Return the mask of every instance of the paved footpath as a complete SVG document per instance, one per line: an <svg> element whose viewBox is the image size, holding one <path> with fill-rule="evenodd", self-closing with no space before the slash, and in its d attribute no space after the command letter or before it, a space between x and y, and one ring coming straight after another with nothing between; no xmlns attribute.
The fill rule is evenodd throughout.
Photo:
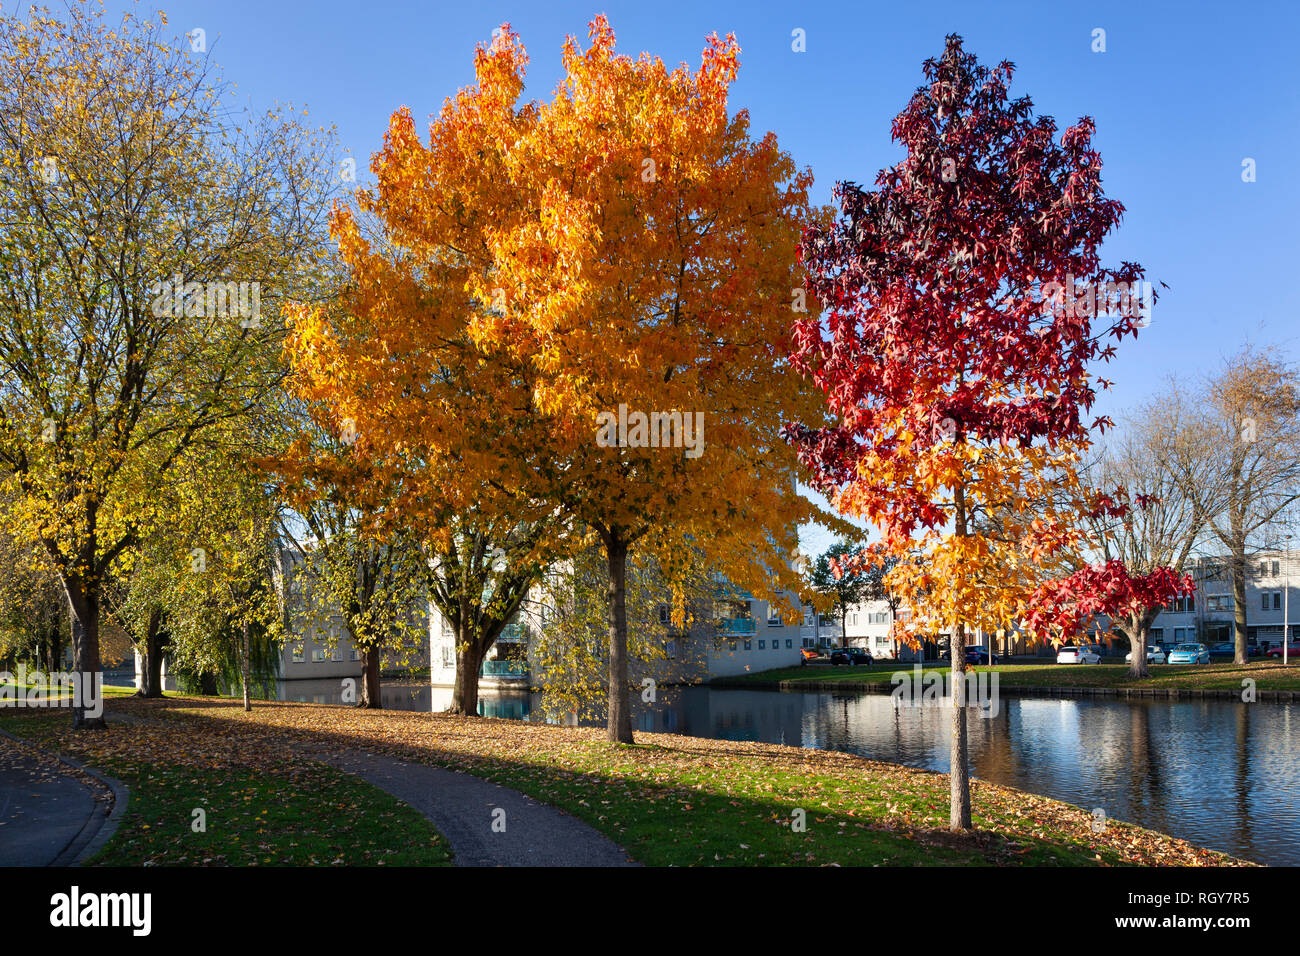
<svg viewBox="0 0 1300 956"><path fill-rule="evenodd" d="M8 735L0 734L0 866L55 866L76 865L96 852L115 828L120 812L110 820L108 814L113 804L113 792L109 786L80 772L49 754L18 742Z"/></svg>
<svg viewBox="0 0 1300 956"><path fill-rule="evenodd" d="M315 753L304 748L304 753L358 776L421 812L447 840L454 855L454 864L461 866L634 866L624 850L587 824L514 790L463 773L363 752ZM494 819L499 830L504 821L504 832L494 832Z"/></svg>
<svg viewBox="0 0 1300 956"><path fill-rule="evenodd" d="M464 773L354 750L338 751L299 745L302 754L358 776L422 813L447 840L458 866L633 866L625 851L586 823L513 790ZM111 784L119 789L121 806L125 808L125 787L110 781L96 789L96 781L49 755L20 744L0 731L0 865L71 865L88 858L115 830L119 810L104 827ZM115 714L110 722L139 723L138 717Z"/></svg>

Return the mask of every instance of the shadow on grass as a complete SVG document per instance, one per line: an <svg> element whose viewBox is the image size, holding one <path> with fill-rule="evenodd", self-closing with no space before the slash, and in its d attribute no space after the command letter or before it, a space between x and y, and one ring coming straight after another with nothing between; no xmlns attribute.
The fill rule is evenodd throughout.
<svg viewBox="0 0 1300 956"><path fill-rule="evenodd" d="M725 744L714 750L691 738L629 747L610 744L574 729L490 719L329 708L333 716L359 723L357 729L272 723L278 718L300 719L316 705L279 702L258 703L250 716L237 700L185 698L114 701L109 714L137 721L114 728L129 735L136 728L177 730L167 736L180 751L223 745L244 751L254 763L291 753L305 758L355 749L466 772L512 788L576 816L624 847L635 860L651 865L1041 865L1122 864L1126 857L1107 845L1092 846L1064 827L1036 820L1034 833L983 829L958 835L930 822L947 815L944 775L874 763L847 755ZM864 773L847 786L842 778L819 773L810 756L838 773L860 766ZM977 815L976 826L990 823Z"/></svg>

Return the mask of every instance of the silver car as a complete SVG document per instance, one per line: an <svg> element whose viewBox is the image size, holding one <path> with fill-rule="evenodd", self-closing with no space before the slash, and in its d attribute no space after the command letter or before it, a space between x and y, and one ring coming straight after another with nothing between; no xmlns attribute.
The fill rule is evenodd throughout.
<svg viewBox="0 0 1300 956"><path fill-rule="evenodd" d="M1064 646L1058 649L1056 664L1101 664L1101 648L1096 645L1083 645L1081 646Z"/></svg>

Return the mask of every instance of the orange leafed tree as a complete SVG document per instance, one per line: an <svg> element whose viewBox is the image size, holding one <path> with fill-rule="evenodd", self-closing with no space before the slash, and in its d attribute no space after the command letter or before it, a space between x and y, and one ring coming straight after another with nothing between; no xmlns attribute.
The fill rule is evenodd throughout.
<svg viewBox="0 0 1300 956"><path fill-rule="evenodd" d="M551 456L561 463L542 492L594 529L603 545L609 569L609 739L631 743L624 582L629 548L646 548L671 572L689 547L734 584L770 595L799 587L786 559L796 550L795 526L816 512L796 491L797 462L778 437L789 417L820 412L784 359L793 309L805 308L796 278L796 248L802 230L816 219L807 202L811 173L798 170L772 134L752 139L746 112L728 113L728 92L740 64L735 38L709 37L698 68L667 68L658 58L619 56L610 24L598 17L585 52L571 37L563 48L564 77L551 100L525 112L525 129L506 149L505 167L520 198L513 220L500 222L487 239L493 266L474 274L474 292L495 307L480 314L473 333L481 346L527 361L535 377L534 406L552 427ZM515 38L503 30L492 57L514 57Z"/></svg>
<svg viewBox="0 0 1300 956"><path fill-rule="evenodd" d="M498 502L540 502L598 534L610 566L610 738L631 742L624 585L629 548L646 548L671 572L691 549L737 585L768 593L799 590L787 558L795 552L797 525L818 513L795 489L799 465L778 431L791 418L820 420L817 401L803 393L786 360L792 311L805 307L795 276L797 242L814 217L806 203L811 174L797 169L771 134L752 140L746 113L727 113L727 92L736 75L739 51L734 39L709 38L698 70L615 54L613 33L603 18L592 22L587 51L570 37L563 49L564 78L548 102L520 103L527 54L507 24L475 55L476 83L447 101L422 143L409 110L397 111L372 166L379 183L361 204L375 214L392 253L374 260L353 216L340 212L335 227L345 258L369 263L356 276L370 315L393 328L369 349L375 358L340 369L339 381L411 354L407 373L369 386L367 401L355 403L356 389L338 388L339 415L351 418L375 455L438 445L437 477L418 480L469 505L486 486ZM414 369L443 366L472 385L475 400L377 420L385 405L401 409L430 376ZM300 349L320 345L306 320Z"/></svg>

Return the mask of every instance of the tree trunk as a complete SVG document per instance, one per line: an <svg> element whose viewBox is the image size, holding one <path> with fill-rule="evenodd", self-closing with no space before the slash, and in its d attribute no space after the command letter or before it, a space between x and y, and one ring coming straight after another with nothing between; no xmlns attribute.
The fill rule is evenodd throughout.
<svg viewBox="0 0 1300 956"><path fill-rule="evenodd" d="M1234 543L1229 557L1232 590L1234 618L1234 662L1239 665L1248 663L1247 646L1246 563L1244 533Z"/></svg>
<svg viewBox="0 0 1300 956"><path fill-rule="evenodd" d="M49 622L45 638L38 644L37 661L39 666L47 673L62 670L62 655L65 639L63 635L63 622L61 616L56 613Z"/></svg>
<svg viewBox="0 0 1300 956"><path fill-rule="evenodd" d="M249 625L245 622L242 629L241 656L241 675L243 706L244 711L248 712L252 710L249 685L250 681L250 648Z"/></svg>
<svg viewBox="0 0 1300 956"><path fill-rule="evenodd" d="M141 686L138 696L145 698L163 698L162 673L162 650L164 642L161 633L162 609L155 609L151 613L143 643L141 669Z"/></svg>
<svg viewBox="0 0 1300 956"><path fill-rule="evenodd" d="M380 678L381 648L368 645L360 648L363 667L361 686L361 691L356 707L366 709L382 709Z"/></svg>
<svg viewBox="0 0 1300 956"><path fill-rule="evenodd" d="M609 672L607 734L608 741L629 744L634 743L628 690L627 634L625 598L627 544L615 530L611 530L605 541L609 571Z"/></svg>
<svg viewBox="0 0 1300 956"><path fill-rule="evenodd" d="M964 647L965 643L965 622L956 622L950 641L952 716L950 750L950 830L960 832L970 830L972 826L968 760L967 722ZM955 529L959 536L966 537L967 529L964 489L959 484L954 493Z"/></svg>
<svg viewBox="0 0 1300 956"><path fill-rule="evenodd" d="M82 687L94 688L99 686L101 668L99 641L99 596L97 584L81 579L64 580L70 611L73 654L73 669ZM106 730L106 723L103 716L91 716L89 711L97 709L92 701L82 701L80 707L74 701L73 714L73 730Z"/></svg>
<svg viewBox="0 0 1300 956"><path fill-rule="evenodd" d="M480 650L480 641L474 638L463 639L457 634L457 666L451 706L448 713L466 716L478 716L479 684L480 674L486 650Z"/></svg>
<svg viewBox="0 0 1300 956"><path fill-rule="evenodd" d="M1129 676L1135 678L1145 678L1149 676L1149 670L1147 662L1147 641L1149 624L1151 617L1148 611L1144 611L1140 616L1130 615L1130 625L1128 629L1131 647L1131 658L1129 668Z"/></svg>
<svg viewBox="0 0 1300 956"><path fill-rule="evenodd" d="M950 770L950 831L966 831L972 828L968 760L967 720L964 649L965 625L959 623L954 630L950 650L953 711L951 729Z"/></svg>

